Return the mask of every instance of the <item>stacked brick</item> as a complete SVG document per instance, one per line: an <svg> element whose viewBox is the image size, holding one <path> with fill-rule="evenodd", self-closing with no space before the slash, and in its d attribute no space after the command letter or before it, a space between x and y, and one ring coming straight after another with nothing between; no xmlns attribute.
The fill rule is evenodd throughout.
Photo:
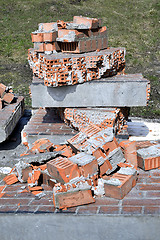
<svg viewBox="0 0 160 240"><path fill-rule="evenodd" d="M125 66L125 48L108 48L107 33L107 28L101 26L101 19L88 18L75 16L73 18L73 22L68 22L58 21L54 23L43 23L39 24L39 29L31 34L34 45L34 48L28 50L28 60L34 76L44 80L44 85L54 87L68 85L72 85L98 79L105 76L111 76L123 70Z"/></svg>

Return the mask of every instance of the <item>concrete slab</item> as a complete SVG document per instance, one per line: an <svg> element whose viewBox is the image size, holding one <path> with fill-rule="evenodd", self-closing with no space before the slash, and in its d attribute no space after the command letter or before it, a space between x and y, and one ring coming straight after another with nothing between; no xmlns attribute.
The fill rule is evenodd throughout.
<svg viewBox="0 0 160 240"><path fill-rule="evenodd" d="M83 239L90 240L102 240L106 239L115 240L145 240L159 240L160 230L159 226L160 224L160 217L133 217L102 216L78 216L54 215L50 214L32 215L20 214L22 215L4 215L0 217L1 234L1 238L4 240L39 239L39 240L48 239L55 239L59 240L66 239L70 240L72 239L79 240Z"/></svg>
<svg viewBox="0 0 160 240"><path fill-rule="evenodd" d="M54 88L50 87L44 86L43 81L40 82L40 80L35 78L34 79L31 85L32 103L32 108L47 107L106 107L104 106L111 107L125 107L142 106L146 106L147 104L149 93L149 81L140 74L129 74L127 75L117 75L113 77L105 78L101 78L100 80L96 80L72 86L66 86Z"/></svg>
<svg viewBox="0 0 160 240"><path fill-rule="evenodd" d="M0 143L6 140L9 135L11 134L15 127L17 123L23 114L24 108L24 98L21 96L19 96L16 101L15 103L10 104L2 109L0 109Z"/></svg>
<svg viewBox="0 0 160 240"><path fill-rule="evenodd" d="M46 109L42 108L36 111L35 111L27 125L25 125L21 135L22 139L22 143L23 143L27 141L29 145L29 147L32 147L32 143L41 138L46 138L50 140L53 144L61 144L67 142L67 138L68 139L72 137L78 132L72 129L63 122L58 116L56 111L54 108Z"/></svg>

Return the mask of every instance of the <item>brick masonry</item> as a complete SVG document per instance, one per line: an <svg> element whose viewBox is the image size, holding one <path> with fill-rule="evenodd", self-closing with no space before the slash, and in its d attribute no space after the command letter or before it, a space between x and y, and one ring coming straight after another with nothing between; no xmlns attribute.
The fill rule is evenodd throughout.
<svg viewBox="0 0 160 240"><path fill-rule="evenodd" d="M72 129L64 123L56 113L56 110L53 108L49 108L43 109L45 108L40 108L39 110L35 112L28 123L24 128L22 132L22 143L26 141L26 139L24 139L24 133L26 133L29 146L36 140L42 138L47 138L53 142L55 144L59 144L64 142L69 138L73 136L78 132Z"/></svg>
<svg viewBox="0 0 160 240"><path fill-rule="evenodd" d="M135 187L121 200L105 197L96 197L94 203L87 205L76 207L69 208L66 210L58 210L54 208L53 201L53 195L52 188L44 185L44 190L45 196L38 200L32 193L23 191L22 186L28 186L25 184L21 184L17 183L11 186L7 186L3 189L4 195L0 199L0 213L30 213L34 214L47 213L62 214L85 215L96 215L125 216L129 215L136 216L142 216L151 215L156 216L160 215L160 169L151 170L146 172L138 168L139 173L138 177L138 181ZM0 186L4 185L4 181L0 181Z"/></svg>

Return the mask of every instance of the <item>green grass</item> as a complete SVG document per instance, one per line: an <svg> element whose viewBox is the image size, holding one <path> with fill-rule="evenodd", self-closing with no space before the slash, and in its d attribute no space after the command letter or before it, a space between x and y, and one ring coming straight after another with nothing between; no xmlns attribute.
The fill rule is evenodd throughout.
<svg viewBox="0 0 160 240"><path fill-rule="evenodd" d="M106 0L78 0L49 0L45 1L39 0L1 0L1 55L0 59L1 65L1 76L0 81L5 84L9 84L13 86L14 90L17 94L23 94L25 97L25 102L27 107L31 107L31 102L29 98L28 87L32 79L32 74L27 64L27 49L33 46L31 40L30 33L38 28L38 23L55 21L59 19L66 21L70 21L74 15L81 15L91 17L98 17L102 18L103 22L108 28L108 32L109 46L117 47L118 46L123 46L127 49L126 62L126 73L133 73L140 72L151 81L151 99L148 107L132 108L131 111L131 115L146 117L160 117L160 83L159 79L160 71L160 59L159 44L160 28L159 24L160 2L157 0L112 0L114 1Z"/></svg>

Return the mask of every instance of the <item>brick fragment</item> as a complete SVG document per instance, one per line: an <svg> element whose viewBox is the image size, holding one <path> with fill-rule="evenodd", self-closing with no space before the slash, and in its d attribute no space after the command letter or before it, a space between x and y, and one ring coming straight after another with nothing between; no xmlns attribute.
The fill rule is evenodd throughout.
<svg viewBox="0 0 160 240"><path fill-rule="evenodd" d="M6 86L4 84L0 83L0 98L2 96L6 89Z"/></svg>
<svg viewBox="0 0 160 240"><path fill-rule="evenodd" d="M58 145L53 147L55 147L54 151L61 151L61 155L68 158L69 157L70 157L75 154L72 153L72 150L70 146L67 146L66 144L64 145Z"/></svg>
<svg viewBox="0 0 160 240"><path fill-rule="evenodd" d="M74 184L68 184L55 186L53 189L53 202L55 207L61 209L65 209L71 207L87 204L95 202L95 201L92 196L91 189L91 188L86 181L81 181Z"/></svg>
<svg viewBox="0 0 160 240"><path fill-rule="evenodd" d="M2 100L7 103L10 104L13 100L15 97L13 93L7 92L9 93L4 92L2 95Z"/></svg>
<svg viewBox="0 0 160 240"><path fill-rule="evenodd" d="M71 157L72 158L69 158L70 161L78 165L80 170L82 176L86 177L92 176L98 173L98 166L97 159L93 156L90 155L83 152L77 154L76 155Z"/></svg>
<svg viewBox="0 0 160 240"><path fill-rule="evenodd" d="M48 151L49 152L53 147L53 143L52 143L46 138L42 138L37 140L32 144L33 146L30 151L30 152L35 154L36 153L43 153Z"/></svg>
<svg viewBox="0 0 160 240"><path fill-rule="evenodd" d="M112 197L118 199L123 199L132 188L136 185L137 173L135 169L131 168L121 168L117 173L113 174L113 176L108 180L104 180L104 182L105 196L110 197Z"/></svg>
<svg viewBox="0 0 160 240"><path fill-rule="evenodd" d="M126 141L124 141L120 142L119 146L121 147L123 152L124 152L124 156L126 160L127 163L132 164L137 170L137 155L136 142L134 141L132 142L128 140Z"/></svg>
<svg viewBox="0 0 160 240"><path fill-rule="evenodd" d="M38 185L38 181L41 174L41 171L37 170L32 170L32 173L29 173L28 181L28 185L32 187L36 185L37 186Z"/></svg>
<svg viewBox="0 0 160 240"><path fill-rule="evenodd" d="M2 180L8 185L11 185L17 182L18 182L18 178L17 178L16 174L13 173L8 175Z"/></svg>
<svg viewBox="0 0 160 240"><path fill-rule="evenodd" d="M92 18L85 17L79 16L74 16L73 19L73 23L81 25L82 23L85 27L86 25L86 29L94 29L100 27L101 27L101 21L100 19Z"/></svg>

